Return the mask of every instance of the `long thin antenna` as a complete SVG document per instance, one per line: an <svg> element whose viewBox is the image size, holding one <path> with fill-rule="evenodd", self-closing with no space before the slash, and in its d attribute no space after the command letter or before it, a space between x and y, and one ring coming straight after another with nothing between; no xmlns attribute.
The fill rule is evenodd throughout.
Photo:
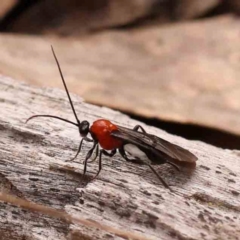
<svg viewBox="0 0 240 240"><path fill-rule="evenodd" d="M37 117L44 117L55 118L66 122L76 126L79 127L79 125L73 122L66 119L61 118L61 117L50 115L34 115L30 117L26 120L25 124L26 123L30 120Z"/></svg>
<svg viewBox="0 0 240 240"><path fill-rule="evenodd" d="M61 78L65 89L70 103L72 109L75 116L76 120L79 126L80 122L78 118L72 102L70 95L65 82L60 66L60 65L57 58L52 45L51 46L52 52L58 67Z"/></svg>

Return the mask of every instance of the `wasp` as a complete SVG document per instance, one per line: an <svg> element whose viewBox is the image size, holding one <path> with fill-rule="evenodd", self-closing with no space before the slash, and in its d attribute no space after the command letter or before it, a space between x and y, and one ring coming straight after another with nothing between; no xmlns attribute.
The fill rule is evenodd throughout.
<svg viewBox="0 0 240 240"><path fill-rule="evenodd" d="M85 175L87 171L87 164L89 160L93 161L99 156L99 167L97 172L93 179L95 179L99 174L102 168L102 155L110 157L114 156L117 151L127 161L135 163L139 163L147 165L165 187L169 188L168 184L165 182L152 165L156 165L168 163L179 170L177 163L194 163L197 161L197 157L189 151L177 145L171 143L154 135L147 133L142 126L137 125L132 129L117 125L106 119L98 119L91 124L86 120L80 121L78 118L72 101L59 63L53 48L51 45L51 49L57 65L64 87L74 115L77 122L73 122L57 116L49 115L34 115L27 119L26 123L33 118L42 117L54 118L71 124L77 127L82 138L79 145L76 155L68 161L74 161L81 151L83 141L94 143L85 157L83 174ZM94 159L91 158L94 152L96 153ZM98 148L100 144L101 149Z"/></svg>

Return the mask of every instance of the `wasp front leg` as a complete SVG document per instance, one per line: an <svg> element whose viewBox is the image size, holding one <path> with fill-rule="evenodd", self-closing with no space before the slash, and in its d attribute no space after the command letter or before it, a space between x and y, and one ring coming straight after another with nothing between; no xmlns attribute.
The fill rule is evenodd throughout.
<svg viewBox="0 0 240 240"><path fill-rule="evenodd" d="M94 150L98 143L99 142L95 141L93 146L89 151L86 156L84 163L84 168L83 175L85 175L87 170L87 163L89 159L89 157L90 159L92 155Z"/></svg>
<svg viewBox="0 0 240 240"><path fill-rule="evenodd" d="M97 158L99 154L99 144L97 144L96 149L95 153L96 151L96 153L94 157L95 158L93 158L89 161L87 162L90 163L94 162Z"/></svg>
<svg viewBox="0 0 240 240"><path fill-rule="evenodd" d="M85 137L86 138L82 138L82 140L80 142L78 150L75 156L69 160L66 160L66 162L70 162L75 160L80 152L82 147L83 140L87 141L88 142L93 142L93 140L89 138Z"/></svg>

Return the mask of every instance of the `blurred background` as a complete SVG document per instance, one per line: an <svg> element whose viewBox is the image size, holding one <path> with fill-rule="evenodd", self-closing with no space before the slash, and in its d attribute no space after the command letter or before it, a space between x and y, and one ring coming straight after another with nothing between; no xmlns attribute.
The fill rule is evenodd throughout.
<svg viewBox="0 0 240 240"><path fill-rule="evenodd" d="M240 20L238 15L240 11L240 0L234 0L81 0L0 0L0 74L41 87L58 87L63 89L59 74L49 46L52 44L60 62L66 80L70 90L84 98L87 102L119 110L137 119L175 134L191 139L204 141L223 148L240 149Z"/></svg>

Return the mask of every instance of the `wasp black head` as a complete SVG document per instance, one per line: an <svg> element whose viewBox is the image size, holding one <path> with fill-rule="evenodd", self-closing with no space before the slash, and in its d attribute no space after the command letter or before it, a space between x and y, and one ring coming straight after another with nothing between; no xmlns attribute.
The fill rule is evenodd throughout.
<svg viewBox="0 0 240 240"><path fill-rule="evenodd" d="M80 134L82 137L86 137L89 132L89 125L90 125L88 121L85 120L81 122L79 126L79 130Z"/></svg>

